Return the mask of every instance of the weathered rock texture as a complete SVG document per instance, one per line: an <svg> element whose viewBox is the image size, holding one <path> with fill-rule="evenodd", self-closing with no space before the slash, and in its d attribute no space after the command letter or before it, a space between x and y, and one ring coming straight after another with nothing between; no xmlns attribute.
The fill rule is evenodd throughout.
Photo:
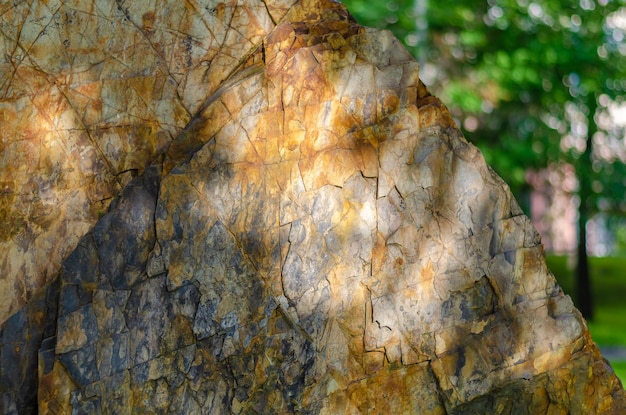
<svg viewBox="0 0 626 415"><path fill-rule="evenodd" d="M455 127L445 108L418 80L418 65L389 33L359 27L340 4L325 0L213 2L179 1L19 3L1 6L5 59L2 64L2 215L2 278L4 326L0 332L0 413L123 413L506 414L617 414L626 411L625 391L592 342L584 322L546 267L539 237L502 182Z"/></svg>
<svg viewBox="0 0 626 415"><path fill-rule="evenodd" d="M128 181L139 173L179 135L219 86L237 70L245 57L258 48L264 38L284 15L294 0L242 1L91 1L4 1L0 6L0 141L0 218L0 291L9 293L0 304L0 323L25 304L35 290L52 279L62 261L106 209L111 200Z"/></svg>

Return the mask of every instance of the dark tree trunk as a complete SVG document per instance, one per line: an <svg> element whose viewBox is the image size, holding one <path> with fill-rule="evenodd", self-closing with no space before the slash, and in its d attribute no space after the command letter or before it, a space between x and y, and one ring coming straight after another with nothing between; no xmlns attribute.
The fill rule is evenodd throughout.
<svg viewBox="0 0 626 415"><path fill-rule="evenodd" d="M593 170L592 163L593 141L593 135L596 130L595 122L593 117L596 111L595 100L591 96L589 101L587 142L585 150L579 159L578 168L579 186L579 196L580 200L578 224L578 242L577 253L576 284L577 305L584 318L588 320L592 320L594 315L593 298L591 286L591 278L589 266L587 247L587 237L586 226L591 214L593 203L592 178Z"/></svg>
<svg viewBox="0 0 626 415"><path fill-rule="evenodd" d="M586 200L583 200L581 193L581 201L579 215L579 236L577 252L576 285L577 300L579 309L585 319L590 320L593 318L593 300L591 288L590 274L587 249L586 244L586 226L588 215L586 211Z"/></svg>

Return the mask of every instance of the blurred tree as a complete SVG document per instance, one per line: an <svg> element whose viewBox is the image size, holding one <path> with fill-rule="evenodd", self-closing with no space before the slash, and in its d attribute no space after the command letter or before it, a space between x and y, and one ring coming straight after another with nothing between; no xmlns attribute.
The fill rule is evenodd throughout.
<svg viewBox="0 0 626 415"><path fill-rule="evenodd" d="M526 180L527 171L568 164L575 166L578 182L577 198L579 210L577 284L577 305L587 319L594 317L586 247L586 223L597 212L622 215L626 212L624 128L611 122L611 112L624 105L623 97L626 86L626 0L458 0L454 2L431 2L425 7L425 0L390 0L374 4L366 0L343 0L360 23L392 30L423 63L421 77L431 88L446 104L472 141L480 147L490 165L507 181L527 212L530 187Z"/></svg>

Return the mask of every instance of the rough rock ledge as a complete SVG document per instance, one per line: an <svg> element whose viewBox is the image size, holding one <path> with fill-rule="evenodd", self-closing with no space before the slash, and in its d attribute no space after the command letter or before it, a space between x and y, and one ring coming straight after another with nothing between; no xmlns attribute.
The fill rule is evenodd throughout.
<svg viewBox="0 0 626 415"><path fill-rule="evenodd" d="M590 338L586 324L546 267L540 239L502 181L454 125L445 107L419 81L417 64L390 33L359 27L340 3L325 0L76 2L8 2L0 7L0 35L6 55L0 65L1 168L0 177L1 247L0 414L87 414L198 413L215 414L626 414L626 398L621 384Z"/></svg>

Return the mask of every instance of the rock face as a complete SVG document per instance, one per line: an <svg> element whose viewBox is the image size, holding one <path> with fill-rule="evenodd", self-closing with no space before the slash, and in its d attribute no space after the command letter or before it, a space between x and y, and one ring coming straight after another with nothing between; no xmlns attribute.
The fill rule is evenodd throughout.
<svg viewBox="0 0 626 415"><path fill-rule="evenodd" d="M93 3L87 10L81 2L4 7L2 35L11 59L4 62L2 112L11 134L2 136L4 159L2 209L8 219L2 228L4 293L21 292L17 301L4 303L5 322L0 332L0 413L123 413L502 414L617 414L626 412L626 397L620 383L591 340L585 322L546 268L540 239L502 181L486 165L479 151L464 139L443 106L418 80L418 66L390 33L359 27L340 4L325 0L277 1Z"/></svg>
<svg viewBox="0 0 626 415"><path fill-rule="evenodd" d="M53 1L10 2L0 5L0 47L3 53L0 62L0 152L0 253L0 292L8 293L0 304L0 323L28 301L35 290L53 278L61 262L107 209L111 200L130 179L143 171L189 123L219 86L239 68L241 63L262 41L295 0L205 2L147 1Z"/></svg>

